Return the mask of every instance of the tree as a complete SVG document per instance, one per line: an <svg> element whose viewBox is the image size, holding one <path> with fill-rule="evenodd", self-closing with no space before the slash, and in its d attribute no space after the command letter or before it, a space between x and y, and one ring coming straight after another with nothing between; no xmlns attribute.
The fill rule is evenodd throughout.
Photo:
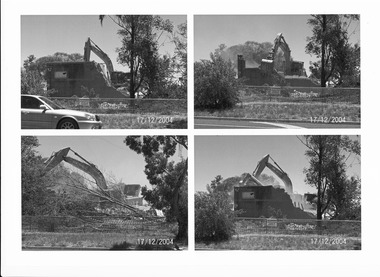
<svg viewBox="0 0 380 277"><path fill-rule="evenodd" d="M310 67L312 74L318 78L320 78L321 86L325 87L327 82L331 81L338 85L342 85L345 76L352 74L353 70L358 70L360 67L358 56L354 57L349 54L353 51L348 41L349 37L347 29L351 22L359 20L359 15L312 15L310 19L306 22L312 27L313 36L307 38L306 53L316 55L320 60L313 63Z"/></svg>
<svg viewBox="0 0 380 277"><path fill-rule="evenodd" d="M336 71L333 75L331 79L335 86L346 87L360 87L360 47L357 43L353 46L347 43L346 43L340 52L337 56L336 63Z"/></svg>
<svg viewBox="0 0 380 277"><path fill-rule="evenodd" d="M223 179L221 175L217 175L211 182L211 183L206 185L206 188L209 193L220 192L224 192L230 194L233 190L234 186L238 185L240 181L242 178L237 176L226 178L228 179Z"/></svg>
<svg viewBox="0 0 380 277"><path fill-rule="evenodd" d="M177 31L173 32L172 35L171 41L175 46L174 54L172 57L168 55L163 55L162 57L156 56L156 59L158 70L153 68L157 74L149 74L148 83L148 89L144 96L151 98L187 98L187 27L186 22L177 26Z"/></svg>
<svg viewBox="0 0 380 277"><path fill-rule="evenodd" d="M197 192L195 195L195 239L198 241L217 241L228 240L235 232L235 226L234 222L235 218L235 214L232 208L233 198L233 187L239 183L240 177L233 177L223 180L222 175L217 175L207 186L207 192Z"/></svg>
<svg viewBox="0 0 380 277"><path fill-rule="evenodd" d="M221 54L225 46L221 45L220 48L215 50L215 52L210 54L211 60L203 60L194 64L194 103L196 108L224 109L233 107L239 100L238 95L241 84L239 80L235 78L235 73L231 61L226 62L222 57Z"/></svg>
<svg viewBox="0 0 380 277"><path fill-rule="evenodd" d="M322 219L323 214L327 213L331 213L333 217L341 218L341 216L346 209L344 204L360 202L360 190L358 190L357 182L352 179L348 179L346 173L347 162L351 155L360 156L360 143L356 140L352 140L345 136L305 136L303 140L299 138L300 140L307 148L305 154L308 158L310 163L310 167L303 169L306 176L305 181L309 184L317 189L317 219Z"/></svg>
<svg viewBox="0 0 380 277"><path fill-rule="evenodd" d="M361 220L361 198L360 179L354 176L349 177L351 178L343 178L337 182L331 184L331 186L328 191L328 194L332 196L330 203L326 212L331 219L340 220Z"/></svg>
<svg viewBox="0 0 380 277"><path fill-rule="evenodd" d="M137 153L144 156L146 164L144 172L153 188L149 190L146 186L142 188L142 194L145 200L147 201L155 208L163 210L168 221L175 220L178 224L178 232L176 238L179 240L187 239L187 228L188 224L187 219L187 168L188 162L187 158L176 163L169 160L176 153L179 148L183 148L188 149L187 136L128 136L124 141L129 148Z"/></svg>
<svg viewBox="0 0 380 277"><path fill-rule="evenodd" d="M208 242L213 241L221 241L230 239L235 232L235 226L234 222L235 216L233 210L230 208L228 195L221 192L214 193L198 192L195 195L195 237L196 241L204 241Z"/></svg>
<svg viewBox="0 0 380 277"><path fill-rule="evenodd" d="M44 78L35 70L31 71L21 70L21 94L24 94L39 95L43 94L45 86L44 85Z"/></svg>
<svg viewBox="0 0 380 277"><path fill-rule="evenodd" d="M54 193L51 189L50 183L47 177L42 175L43 163L42 157L36 152L35 148L39 146L38 138L30 136L21 136L21 169L22 199L22 215L47 215L52 214L52 210L54 199Z"/></svg>
<svg viewBox="0 0 380 277"><path fill-rule="evenodd" d="M122 48L117 48L118 56L118 61L123 65L127 65L130 69L130 79L129 90L131 98L135 98L135 94L144 83L147 86L148 90L152 90L152 80L155 80L156 76L159 72L158 59L158 40L164 31L171 33L173 28L172 23L168 20L163 20L160 16L144 15L117 15L108 17L122 29L117 30L122 40ZM99 18L102 25L105 15L100 15Z"/></svg>
<svg viewBox="0 0 380 277"><path fill-rule="evenodd" d="M172 64L174 75L179 76L179 82L180 98L186 98L187 92L187 23L183 23L177 26L177 32L173 34L172 42L175 44L175 49L174 56L172 59Z"/></svg>

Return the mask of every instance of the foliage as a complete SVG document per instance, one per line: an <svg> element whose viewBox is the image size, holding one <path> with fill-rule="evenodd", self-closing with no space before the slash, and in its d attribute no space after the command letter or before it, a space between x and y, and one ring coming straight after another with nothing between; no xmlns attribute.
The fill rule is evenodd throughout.
<svg viewBox="0 0 380 277"><path fill-rule="evenodd" d="M317 189L317 219L322 219L322 215L327 213L332 218L346 219L359 218L358 210L360 210L360 191L359 180L355 178L348 179L346 171L347 162L351 155L360 156L360 144L358 140L352 140L345 136L305 136L301 141L307 148L305 154L309 160L310 166L304 169L305 177L306 182Z"/></svg>
<svg viewBox="0 0 380 277"><path fill-rule="evenodd" d="M187 158L176 163L170 160L176 153L178 149L182 147L187 150L188 144L186 136L143 136L142 138L138 136L128 136L124 141L129 148L139 154L144 154L146 165L144 171L153 189L148 189L146 186L142 188L142 194L145 200L149 202L154 208L163 210L168 221L176 220L179 227L177 237L178 240L187 239L187 205L187 165L188 163Z"/></svg>
<svg viewBox="0 0 380 277"><path fill-rule="evenodd" d="M26 61L25 59L23 66L25 70L29 71L33 71L35 70L42 75L44 75L47 68L47 64L53 62L68 62L83 61L84 59L82 55L78 53L66 54L68 53L61 52L57 52L52 55L44 56L37 59L34 55L30 55Z"/></svg>
<svg viewBox="0 0 380 277"><path fill-rule="evenodd" d="M177 26L177 31L173 32L171 42L175 45L174 56L171 57L167 55L157 58L157 62L159 69L155 75L151 75L149 88L145 94L145 97L154 98L170 98L183 99L187 97L187 24L184 23Z"/></svg>
<svg viewBox="0 0 380 277"><path fill-rule="evenodd" d="M40 95L44 90L44 82L45 80L43 78L36 70L32 71L21 70L21 94L23 94Z"/></svg>
<svg viewBox="0 0 380 277"><path fill-rule="evenodd" d="M96 180L86 180L83 175L79 174L74 171L70 171L60 164L48 173L53 179L54 177L53 188L56 193L57 197L55 205L57 212L66 215L91 215L100 211L107 214L111 211L124 215L142 216L144 214L127 203L120 193L121 187L109 180L107 180L108 190L105 190L99 187L98 181L93 177ZM86 171L85 171L86 174L93 175Z"/></svg>
<svg viewBox="0 0 380 277"><path fill-rule="evenodd" d="M332 79L335 86L348 87L360 87L360 45L356 44L352 46L348 44L346 44L341 54L337 59L337 69Z"/></svg>
<svg viewBox="0 0 380 277"><path fill-rule="evenodd" d="M214 180L211 181L210 186L208 183L206 187L208 192L211 193L221 192L230 193L233 191L233 187L237 185L241 179L240 177L231 177L224 180L223 179L221 175L217 175Z"/></svg>
<svg viewBox="0 0 380 277"><path fill-rule="evenodd" d="M25 61L24 59L23 67L21 70L21 94L42 95L48 96L54 92L53 90L45 91L45 85L47 80L45 78L45 74L47 67L47 63L54 62L78 61L83 60L83 56L77 53L70 54L59 52L52 55L42 57L37 59L34 55L29 55Z"/></svg>
<svg viewBox="0 0 380 277"><path fill-rule="evenodd" d="M144 15L117 15L115 16L109 16L113 22L119 26L118 34L119 34L122 40L122 47L117 48L118 56L118 61L123 65L127 65L130 69L130 75L131 75L129 87L130 97L134 99L136 93L140 87L145 85L148 91L152 91L156 84L157 79L160 72L161 62L158 52L158 40L163 33L166 32L171 33L173 29L172 23L168 20L163 20L160 16ZM104 15L99 16L100 22L103 23Z"/></svg>
<svg viewBox="0 0 380 277"><path fill-rule="evenodd" d="M319 79L323 88L327 82L331 82L338 86L357 86L360 81L360 48L358 45L352 46L348 43L349 35L347 30L352 21L359 21L359 15L314 15L306 22L311 26L313 35L307 38L306 53L316 55L319 60L311 64L310 69L313 75Z"/></svg>
<svg viewBox="0 0 380 277"><path fill-rule="evenodd" d="M54 181L52 183L52 189L55 193L55 199L54 206L55 214L64 215L91 215L96 213L96 209L99 204L99 199L96 197L94 197L89 193L84 192L81 188L86 185L83 176L75 172L70 172L67 168L62 165L58 165L55 169L48 173Z"/></svg>
<svg viewBox="0 0 380 277"><path fill-rule="evenodd" d="M238 95L241 84L239 80L235 78L235 73L231 61L226 61L223 59L221 54L225 46L221 45L219 49L215 50L215 52L210 54L211 60L203 60L194 64L194 95L195 93L194 103L196 108L224 109L233 107L239 100Z"/></svg>
<svg viewBox="0 0 380 277"><path fill-rule="evenodd" d="M340 220L361 220L361 189L360 184L361 180L354 176L349 177L351 178L344 178L331 184L327 193L332 196L327 212L331 219Z"/></svg>
<svg viewBox="0 0 380 277"><path fill-rule="evenodd" d="M62 166L57 166L53 171L46 174L44 172L44 159L36 152L35 148L39 146L38 139L35 137L23 136L21 140L22 170L22 215L84 215L95 211L98 200L90 197L77 188L70 186L73 180L83 184L83 177L77 174L68 172L66 168Z"/></svg>
<svg viewBox="0 0 380 277"><path fill-rule="evenodd" d="M26 136L21 136L21 172L22 194L22 215L39 215L50 214L53 212L51 203L53 202L54 194L49 184L49 179L42 175L43 163L42 157L36 153L35 148L39 146L38 140L36 137Z"/></svg>
<svg viewBox="0 0 380 277"><path fill-rule="evenodd" d="M172 40L175 45L175 51L174 55L172 59L172 67L175 75L179 76L179 91L181 96L177 98L186 98L187 94L187 23L183 23L177 26L177 32L173 34L173 38Z"/></svg>
<svg viewBox="0 0 380 277"><path fill-rule="evenodd" d="M231 238L235 231L234 221L235 217L233 210L231 208L229 197L227 193L223 192L214 192L210 193L202 192L197 192L195 195L195 237L196 241L214 242L219 241L227 240Z"/></svg>

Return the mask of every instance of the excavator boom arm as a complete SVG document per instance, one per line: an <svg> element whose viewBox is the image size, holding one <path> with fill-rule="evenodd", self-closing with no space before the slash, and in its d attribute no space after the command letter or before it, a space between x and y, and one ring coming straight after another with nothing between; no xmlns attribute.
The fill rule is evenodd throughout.
<svg viewBox="0 0 380 277"><path fill-rule="evenodd" d="M252 175L248 173L242 181L240 181L240 183L242 186L246 186L246 184L247 184L249 180L253 182L256 186L264 186L264 184L262 182Z"/></svg>
<svg viewBox="0 0 380 277"><path fill-rule="evenodd" d="M85 44L84 51L84 60L88 62L90 59L91 51L95 53L99 58L103 60L106 65L107 69L109 72L110 75L114 70L113 65L111 60L106 53L101 50L99 46L97 46L89 37Z"/></svg>
<svg viewBox="0 0 380 277"><path fill-rule="evenodd" d="M277 166L278 167L276 167L268 161L270 157L268 153L268 155L264 156L264 158L259 161L257 166L253 174L253 175L257 180L266 166L283 181L285 185L285 190L288 194L292 194L293 192L293 188L292 183L290 179L286 173L274 162Z"/></svg>
<svg viewBox="0 0 380 277"><path fill-rule="evenodd" d="M77 160L67 156L68 152L71 150L69 147L61 150L57 152L52 154L52 156L45 162L45 166L44 171L47 172L51 170L58 165L61 161L65 161L70 164L88 174L93 177L98 187L102 190L106 190L107 188L106 182L104 177L102 173L92 164L88 162L87 163L81 162Z"/></svg>
<svg viewBox="0 0 380 277"><path fill-rule="evenodd" d="M64 157L63 160L68 163L72 165L93 177L96 182L97 186L101 189L106 191L107 187L105 179L103 175L96 167L88 165L88 164L81 162L70 157Z"/></svg>
<svg viewBox="0 0 380 277"><path fill-rule="evenodd" d="M269 160L269 154L268 154L262 158L258 163L256 169L255 167L254 174L253 172L254 177L258 178L261 174L262 172L265 168Z"/></svg>

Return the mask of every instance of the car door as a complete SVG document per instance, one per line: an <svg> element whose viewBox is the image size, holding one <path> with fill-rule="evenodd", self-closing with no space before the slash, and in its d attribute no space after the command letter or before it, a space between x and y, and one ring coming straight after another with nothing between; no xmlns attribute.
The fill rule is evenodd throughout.
<svg viewBox="0 0 380 277"><path fill-rule="evenodd" d="M40 109L40 105L45 104L37 98L32 96L22 96L21 103L21 123L22 121L21 127L24 129L44 129L51 128L51 115L46 114L46 110Z"/></svg>

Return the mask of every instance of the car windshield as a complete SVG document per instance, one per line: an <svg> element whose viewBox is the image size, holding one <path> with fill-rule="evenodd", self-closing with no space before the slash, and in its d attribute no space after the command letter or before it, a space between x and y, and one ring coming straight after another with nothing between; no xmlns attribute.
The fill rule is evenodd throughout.
<svg viewBox="0 0 380 277"><path fill-rule="evenodd" d="M51 107L51 108L56 109L63 109L65 108L55 103L49 99L45 97L41 97L39 98Z"/></svg>

